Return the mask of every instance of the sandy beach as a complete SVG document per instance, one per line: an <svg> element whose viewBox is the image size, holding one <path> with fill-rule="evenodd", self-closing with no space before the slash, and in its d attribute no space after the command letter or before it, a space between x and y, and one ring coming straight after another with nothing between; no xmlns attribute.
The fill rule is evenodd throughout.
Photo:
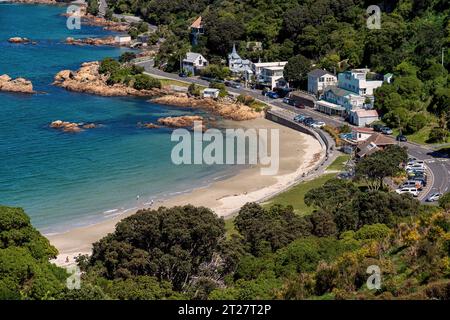
<svg viewBox="0 0 450 320"><path fill-rule="evenodd" d="M209 207L219 216L224 217L233 216L246 202L261 202L287 189L298 181L304 173L310 171L324 156L324 151L319 142L310 136L280 125L265 119L257 119L248 121L236 122L230 122L225 125L229 127L254 128L278 128L280 135L280 161L278 175L274 176L262 176L258 166L242 170L236 175L221 181L217 181L206 187L196 189L191 192L160 202L155 202L152 208L156 208L162 206L169 207L188 204ZM92 244L114 230L116 224L122 219L135 213L133 211L128 211L112 219L88 226L74 229L64 233L46 236L59 251L59 255L55 262L60 265L75 263L73 258L81 254L87 254L91 252Z"/></svg>

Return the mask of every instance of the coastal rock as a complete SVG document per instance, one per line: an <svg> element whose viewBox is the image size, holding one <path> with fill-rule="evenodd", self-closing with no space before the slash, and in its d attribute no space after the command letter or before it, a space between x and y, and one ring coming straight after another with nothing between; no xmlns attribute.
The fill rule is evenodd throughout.
<svg viewBox="0 0 450 320"><path fill-rule="evenodd" d="M87 25L103 27L106 30L121 32L126 32L129 28L129 24L124 22L119 22L108 20L105 19L105 18L94 16L88 13L86 13L83 17L83 23Z"/></svg>
<svg viewBox="0 0 450 320"><path fill-rule="evenodd" d="M68 37L65 42L66 44L75 45L85 45L102 46L107 45L111 46L116 45L114 37L96 38L90 38L76 39L72 37Z"/></svg>
<svg viewBox="0 0 450 320"><path fill-rule="evenodd" d="M127 96L150 97L162 96L168 92L164 90L155 88L150 90L137 90L131 87L121 84L108 85L107 82L108 76L100 74L98 71L99 67L99 62L95 61L96 62L87 62L82 64L80 69L77 71L64 70L56 74L53 84L72 91L89 93L104 96Z"/></svg>
<svg viewBox="0 0 450 320"><path fill-rule="evenodd" d="M99 126L93 123L84 124L68 122L60 120L56 120L51 123L50 126L52 128L64 131L64 132L77 133L83 131L83 129L91 129L96 128Z"/></svg>
<svg viewBox="0 0 450 320"><path fill-rule="evenodd" d="M32 82L23 78L19 78L13 79L9 76L5 74L1 76L0 77L0 91L4 91L22 93L34 93Z"/></svg>
<svg viewBox="0 0 450 320"><path fill-rule="evenodd" d="M137 126L141 128L154 129L155 129L162 127L153 123L146 123L138 122Z"/></svg>
<svg viewBox="0 0 450 320"><path fill-rule="evenodd" d="M209 98L200 98L190 97L186 94L173 94L155 98L150 101L160 104L177 106L182 107L189 107L205 109L226 119L238 121L250 120L258 118L262 116L262 112L258 112L244 104L222 100L217 101Z"/></svg>
<svg viewBox="0 0 450 320"><path fill-rule="evenodd" d="M162 118L158 119L158 123L165 126L175 128L186 128L190 127L193 128L194 126L194 122L197 121L203 121L203 117L199 116L181 116L177 117L170 117ZM202 124L202 131L206 128L204 124Z"/></svg>
<svg viewBox="0 0 450 320"><path fill-rule="evenodd" d="M32 42L27 38L17 37L13 37L9 39L8 38L8 42L13 43L28 43Z"/></svg>

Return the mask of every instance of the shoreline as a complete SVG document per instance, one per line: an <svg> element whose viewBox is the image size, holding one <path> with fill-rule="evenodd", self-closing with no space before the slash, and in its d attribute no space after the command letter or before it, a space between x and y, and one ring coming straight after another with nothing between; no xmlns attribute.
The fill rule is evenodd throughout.
<svg viewBox="0 0 450 320"><path fill-rule="evenodd" d="M244 129L253 128L276 128L280 130L280 168L278 174L274 176L261 176L260 167L256 166L242 169L230 177L214 181L206 186L197 187L185 193L168 198L154 204L150 209L156 209L161 206L170 207L188 204L208 207L220 217L228 218L233 216L246 202L260 202L288 189L297 183L303 173L307 172L324 158L324 150L319 141L308 135L280 125L263 118L239 122L231 121L225 121L227 128L240 127ZM59 265L69 265L75 263L74 258L81 254L91 254L92 244L108 234L114 231L116 224L121 220L136 213L140 209L149 208L141 205L138 209L129 209L116 216L94 224L74 228L62 233L45 235L58 250L60 255L53 261ZM69 262L65 261L68 256Z"/></svg>

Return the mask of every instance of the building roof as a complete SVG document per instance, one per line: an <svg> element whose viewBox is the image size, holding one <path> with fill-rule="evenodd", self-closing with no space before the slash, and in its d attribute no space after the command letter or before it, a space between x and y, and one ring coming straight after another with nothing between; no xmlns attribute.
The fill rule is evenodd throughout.
<svg viewBox="0 0 450 320"><path fill-rule="evenodd" d="M393 145L396 143L393 139L381 134L377 133L375 133L361 144L359 147L361 149L365 147L367 145L371 143L374 143L375 145L380 147L389 145Z"/></svg>
<svg viewBox="0 0 450 320"><path fill-rule="evenodd" d="M320 69L314 69L308 73L308 76L318 77L317 78L321 77L325 75L329 75L336 76L326 70Z"/></svg>
<svg viewBox="0 0 450 320"><path fill-rule="evenodd" d="M367 156L381 150L377 145L371 142L366 144L367 140L371 139L369 137L364 144L365 145L357 148L361 150L357 153L357 156L361 158L365 156Z"/></svg>
<svg viewBox="0 0 450 320"><path fill-rule="evenodd" d="M195 28L197 29L202 28L202 18L201 16L199 17L192 23L191 28Z"/></svg>
<svg viewBox="0 0 450 320"><path fill-rule="evenodd" d="M357 128L353 128L353 131L357 132L366 133L375 133L375 132L372 128L358 127Z"/></svg>
<svg viewBox="0 0 450 320"><path fill-rule="evenodd" d="M345 108L341 106L327 101L321 100L320 100L315 103L321 105L338 111L342 111L346 110Z"/></svg>
<svg viewBox="0 0 450 320"><path fill-rule="evenodd" d="M330 91L330 90L337 96L345 97L349 95L354 95L354 96L358 95L354 93L354 92L340 88L336 86L329 86L325 88L325 91Z"/></svg>
<svg viewBox="0 0 450 320"><path fill-rule="evenodd" d="M284 62L262 62L254 63L254 66L257 67L262 67L260 68L267 67L284 66L289 62L285 61L282 61Z"/></svg>
<svg viewBox="0 0 450 320"><path fill-rule="evenodd" d="M216 88L206 88L202 91L205 93L206 92L211 93L215 93L220 92L220 90Z"/></svg>
<svg viewBox="0 0 450 320"><path fill-rule="evenodd" d="M183 62L187 62L194 63L199 57L203 57L202 56L201 54L192 52L188 52L186 55L186 57L183 61Z"/></svg>
<svg viewBox="0 0 450 320"><path fill-rule="evenodd" d="M231 53L229 55L229 59L236 60L241 60L241 58L237 52L235 44L233 44L233 48Z"/></svg>
<svg viewBox="0 0 450 320"><path fill-rule="evenodd" d="M377 117L379 116L377 111L375 110L357 109L359 110L355 110L352 112L355 112L359 118L366 118Z"/></svg>

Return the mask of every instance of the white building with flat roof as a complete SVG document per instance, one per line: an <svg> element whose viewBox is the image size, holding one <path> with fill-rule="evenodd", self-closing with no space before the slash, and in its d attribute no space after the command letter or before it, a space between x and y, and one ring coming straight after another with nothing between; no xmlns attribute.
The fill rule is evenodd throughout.
<svg viewBox="0 0 450 320"><path fill-rule="evenodd" d="M354 70L342 72L338 76L338 87L355 93L362 96L373 96L374 90L382 85L384 81L378 80L367 80L367 74L371 71L368 69L352 69Z"/></svg>

